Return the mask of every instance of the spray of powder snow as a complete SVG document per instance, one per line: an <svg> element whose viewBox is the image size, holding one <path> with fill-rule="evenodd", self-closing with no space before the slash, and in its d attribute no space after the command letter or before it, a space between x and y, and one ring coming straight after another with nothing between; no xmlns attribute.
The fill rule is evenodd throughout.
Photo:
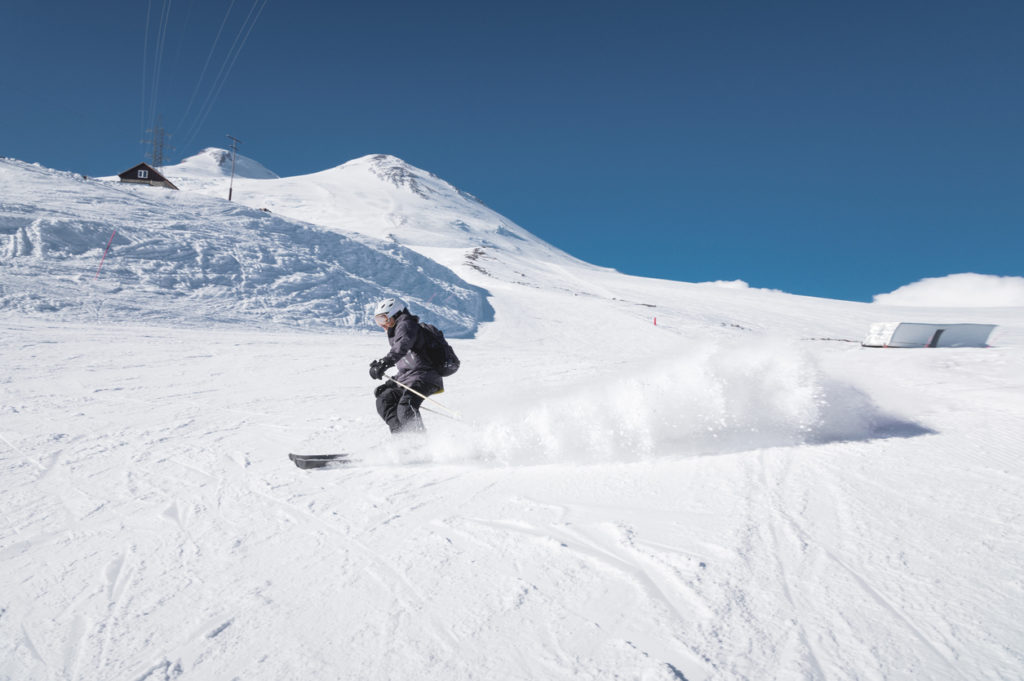
<svg viewBox="0 0 1024 681"><path fill-rule="evenodd" d="M635 461L665 456L703 456L783 446L872 438L891 423L858 389L831 380L820 371L811 357L781 342L731 345L709 344L661 361L654 370L647 368L541 395L524 397L522 403L475 415L465 423L431 424L431 431L416 457L437 462L474 460L509 465Z"/></svg>

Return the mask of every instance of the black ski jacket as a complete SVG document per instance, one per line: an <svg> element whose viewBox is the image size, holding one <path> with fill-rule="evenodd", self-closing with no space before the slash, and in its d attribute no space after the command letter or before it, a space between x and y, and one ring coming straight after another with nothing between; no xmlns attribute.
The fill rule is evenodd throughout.
<svg viewBox="0 0 1024 681"><path fill-rule="evenodd" d="M443 389L443 380L429 360L425 351L426 334L421 331L418 317L405 310L397 316L396 325L386 331L391 350L386 357L387 363L393 363L398 369L396 380L407 385L420 381L436 387L438 391Z"/></svg>

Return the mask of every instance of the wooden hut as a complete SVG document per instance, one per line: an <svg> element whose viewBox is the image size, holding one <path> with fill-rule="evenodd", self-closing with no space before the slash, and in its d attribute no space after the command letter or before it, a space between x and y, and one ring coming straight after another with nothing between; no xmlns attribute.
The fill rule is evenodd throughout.
<svg viewBox="0 0 1024 681"><path fill-rule="evenodd" d="M153 186L162 186L168 188L177 190L178 188L158 171L146 163L140 163L132 168L119 174L120 181L123 182L147 184Z"/></svg>

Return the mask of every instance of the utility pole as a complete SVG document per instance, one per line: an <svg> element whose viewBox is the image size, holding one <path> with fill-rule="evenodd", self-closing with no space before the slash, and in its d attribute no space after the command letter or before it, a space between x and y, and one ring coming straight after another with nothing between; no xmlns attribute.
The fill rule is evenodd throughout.
<svg viewBox="0 0 1024 681"><path fill-rule="evenodd" d="M161 169L164 164L164 150L167 136L165 130L162 125L162 119L159 115L153 128L148 131L152 136L151 142L152 146L150 155L151 165L156 169Z"/></svg>
<svg viewBox="0 0 1024 681"><path fill-rule="evenodd" d="M242 143L241 141L230 135L225 135L232 140L232 164L231 177L229 185L229 191L228 200L232 201L233 185L233 180L235 168L235 164L237 145Z"/></svg>

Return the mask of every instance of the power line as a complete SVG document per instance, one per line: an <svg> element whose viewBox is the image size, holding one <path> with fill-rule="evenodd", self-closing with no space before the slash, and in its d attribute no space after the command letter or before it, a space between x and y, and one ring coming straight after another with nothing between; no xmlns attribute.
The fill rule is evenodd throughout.
<svg viewBox="0 0 1024 681"><path fill-rule="evenodd" d="M146 129L146 95L148 79L148 67L147 63L150 17L151 12L152 0L148 0L147 5L147 10L144 34L144 44L142 54L142 70L143 74L142 79L140 112L140 145L146 144L144 140Z"/></svg>
<svg viewBox="0 0 1024 681"><path fill-rule="evenodd" d="M231 0L226 13L223 18L201 72L184 113L178 125L179 130L187 119L206 74L208 68L230 14L235 3L235 0Z"/></svg>
<svg viewBox="0 0 1024 681"><path fill-rule="evenodd" d="M151 98L151 106L150 113L151 127L155 128L156 124L157 108L161 71L171 8L174 0L164 0L161 15L161 19L158 34L153 79L153 86Z"/></svg>
<svg viewBox="0 0 1024 681"><path fill-rule="evenodd" d="M176 68L180 60L182 52L183 46L186 42L185 38L188 31L189 23L194 5L197 0L189 0L189 3L187 7L181 24L182 28L182 36L178 39L173 61L172 64L172 69Z"/></svg>
<svg viewBox="0 0 1024 681"><path fill-rule="evenodd" d="M219 71L203 104L200 108L195 122L190 131L185 146L189 146L202 127L210 113L217 98L222 90L235 63L256 22L269 0L262 0L262 6L259 0L255 0L247 16L227 53Z"/></svg>
<svg viewBox="0 0 1024 681"><path fill-rule="evenodd" d="M186 136L184 147L188 147L199 132L213 108L214 103L225 85L232 70L247 40L269 0L255 0L232 45L229 50L207 97L199 111L198 117Z"/></svg>

